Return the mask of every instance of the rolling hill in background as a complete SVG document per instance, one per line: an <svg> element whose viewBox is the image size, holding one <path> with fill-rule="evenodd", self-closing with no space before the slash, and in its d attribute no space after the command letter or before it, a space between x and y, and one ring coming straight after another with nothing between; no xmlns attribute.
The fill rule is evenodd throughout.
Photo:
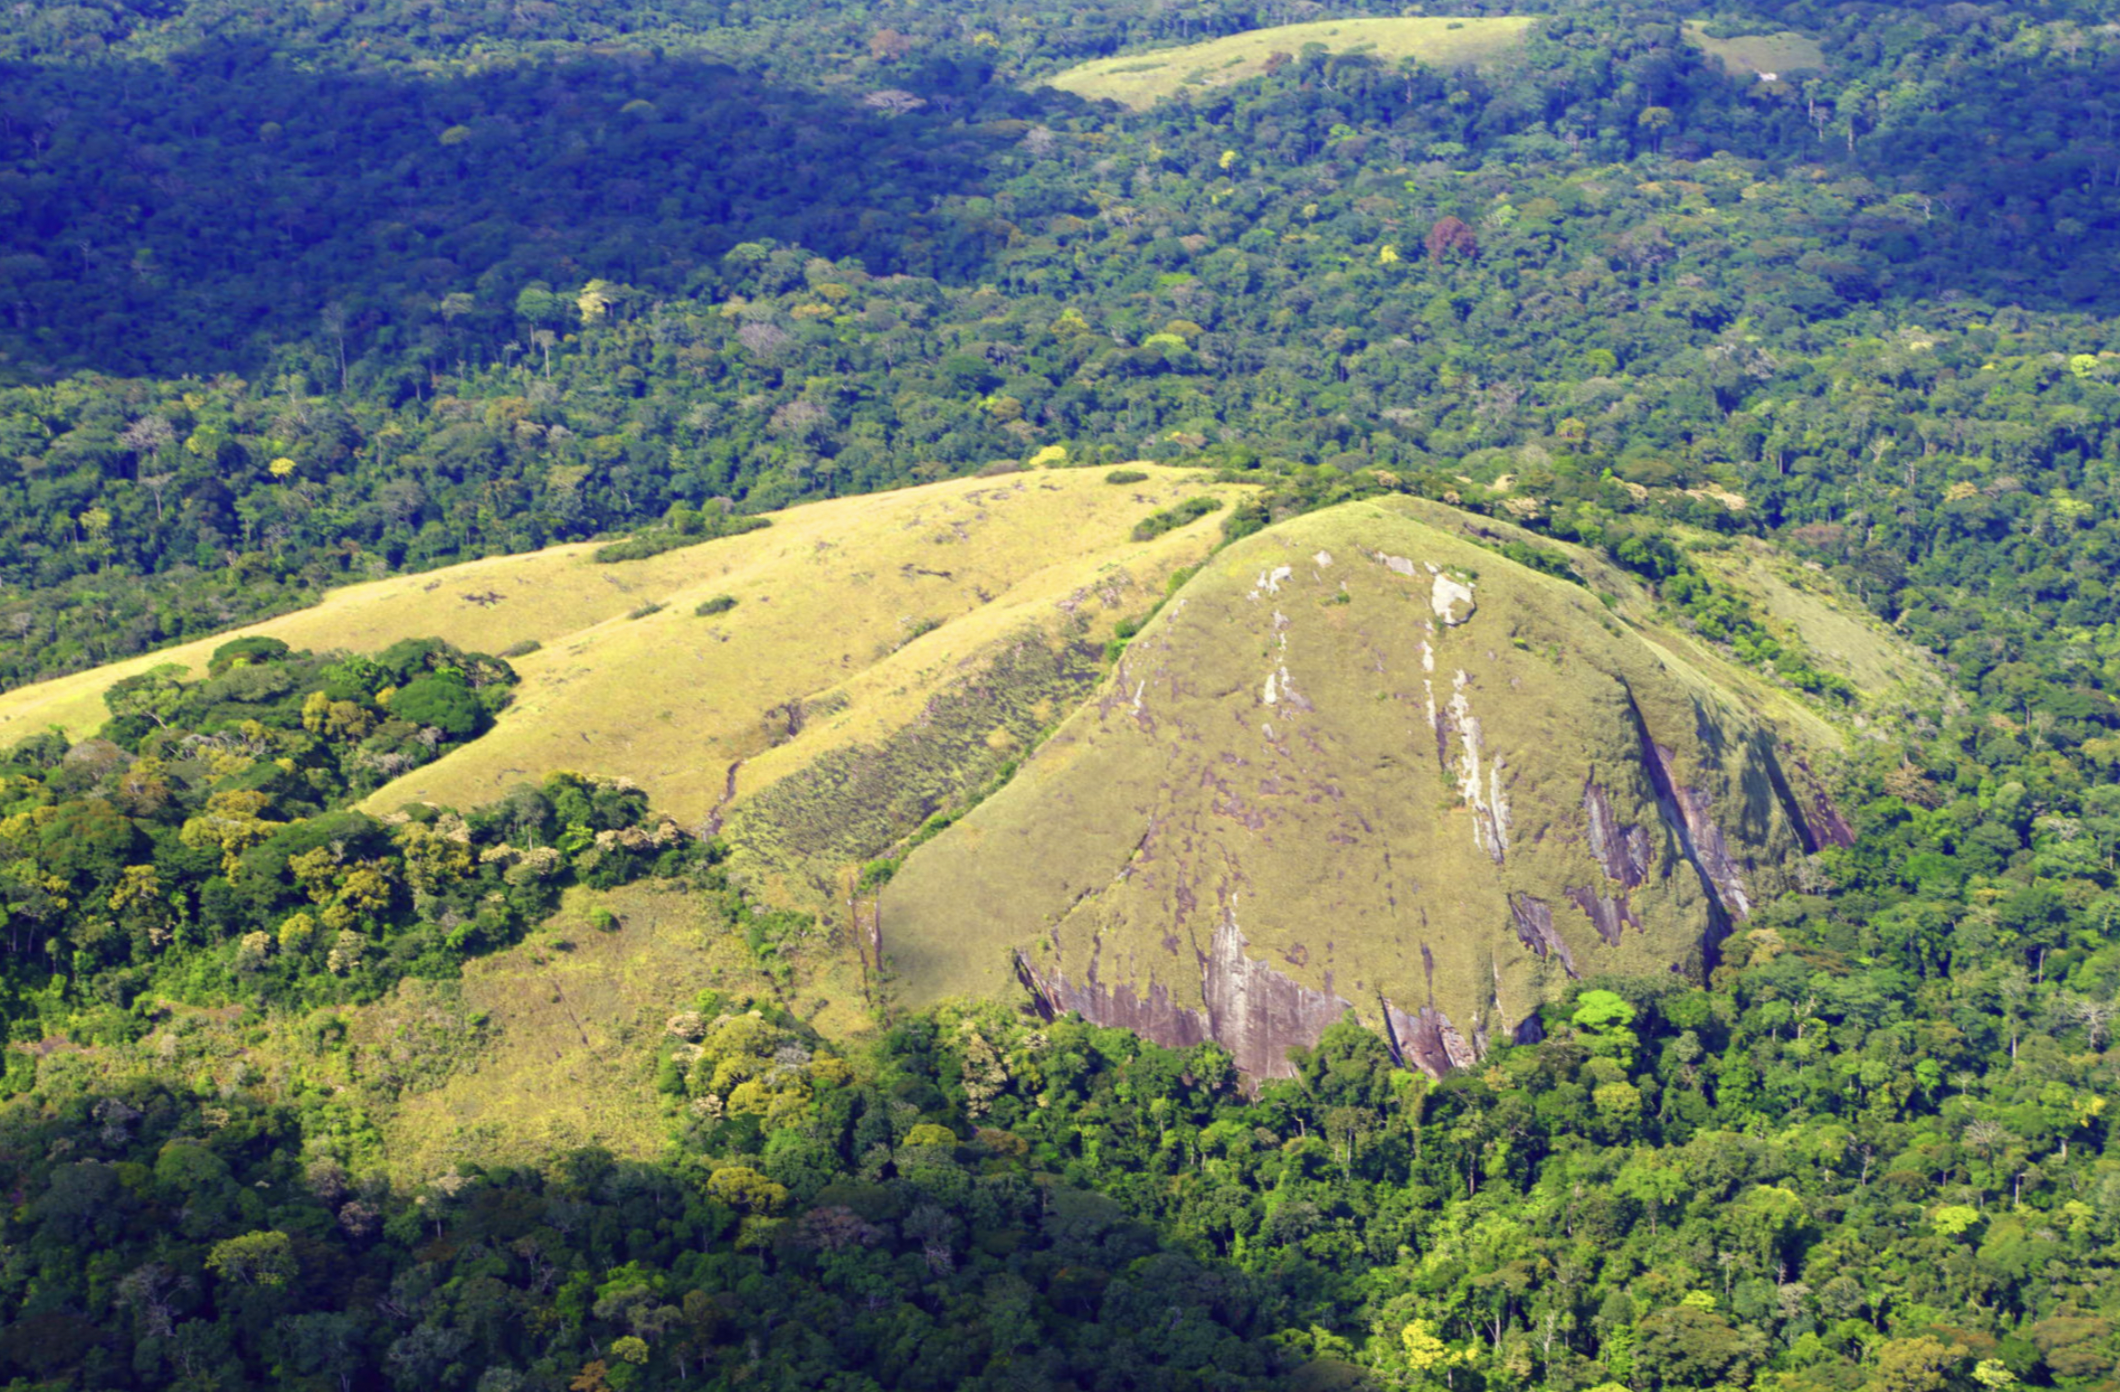
<svg viewBox="0 0 2120 1392"><path fill-rule="evenodd" d="M1312 44L1336 54L1357 54L1388 62L1410 58L1444 69L1493 63L1515 47L1534 23L1531 18L1502 16L1461 18L1411 17L1338 19L1278 26L1176 47L1089 61L1045 80L1047 85L1091 99L1110 99L1142 109L1187 87L1216 88L1263 75L1275 53L1290 58Z"/></svg>

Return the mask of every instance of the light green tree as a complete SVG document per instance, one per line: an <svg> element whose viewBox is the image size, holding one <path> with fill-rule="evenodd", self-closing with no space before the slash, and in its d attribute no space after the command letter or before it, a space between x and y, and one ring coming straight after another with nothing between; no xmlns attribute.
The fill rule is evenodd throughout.
<svg viewBox="0 0 2120 1392"><path fill-rule="evenodd" d="M298 1274L298 1267L289 1235L276 1231L256 1231L214 1244L205 1265L223 1279L237 1284L271 1287L283 1286Z"/></svg>
<svg viewBox="0 0 2120 1392"><path fill-rule="evenodd" d="M1451 1383L1451 1375L1455 1369L1468 1366L1477 1358L1477 1349L1469 1346L1452 1346L1438 1337L1430 1323L1424 1320L1414 1320L1405 1325L1399 1334L1409 1365L1419 1381L1432 1382L1439 1379L1447 1386Z"/></svg>

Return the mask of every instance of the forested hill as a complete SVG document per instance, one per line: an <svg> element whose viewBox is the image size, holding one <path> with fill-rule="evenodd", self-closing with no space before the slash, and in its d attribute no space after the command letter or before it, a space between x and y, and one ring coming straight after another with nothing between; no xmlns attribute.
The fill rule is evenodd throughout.
<svg viewBox="0 0 2120 1392"><path fill-rule="evenodd" d="M660 1388L1448 1388L1452 1391L2120 1389L2120 1195L2110 1102L2120 1082L2120 4L1465 4L1459 18L1528 20L1401 57L1318 33L1398 6L1105 0L257 5L116 0L0 9L0 688L191 642L194 666L141 659L93 716L0 749L0 1375L8 1392L119 1388L640 1392ZM1574 977L1494 858L1492 952L1538 954L1529 1028L1421 1069L1350 1019L1245 1079L1219 1044L1168 1049L1015 994L1023 959L972 963L1010 994L914 1008L872 915L883 893L948 901L944 864L1000 820L1034 853L1064 822L1030 797L1047 738L1196 595L1253 614L1237 559L1364 511L1449 518L1453 586L1483 580L1479 671L1528 675L1527 732L1570 634L1511 624L1512 585L1586 628L1639 627L1641 670L1702 662L1818 738L1799 809L1832 834L1755 839L1793 891L1717 915L1647 975ZM515 569L545 640L339 635L327 605L290 642L215 636L352 582L588 541ZM484 570L402 580L392 622L515 622ZM568 708L609 713L617 746L681 780L691 825L614 773ZM1296 632L1359 635L1396 591L1318 580ZM470 767L490 804L367 809L382 788ZM1770 767L1699 719L1679 755L1765 789ZM1069 91L1096 61L1169 78L1138 111ZM1668 751L1639 739L1641 805L1693 834ZM1209 71L1197 45L1300 23L1303 40ZM787 778L775 823L740 803L763 768ZM793 504L955 478L940 489L762 517ZM1356 863L1328 838L1283 849L1301 869ZM1440 742L1431 813L1464 811ZM1465 1009L1503 972L1466 960ZM943 901L929 938L973 950Z"/></svg>

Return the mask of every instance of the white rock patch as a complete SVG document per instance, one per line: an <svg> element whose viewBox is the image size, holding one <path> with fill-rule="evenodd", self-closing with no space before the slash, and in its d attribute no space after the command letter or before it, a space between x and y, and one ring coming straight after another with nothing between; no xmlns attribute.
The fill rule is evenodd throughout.
<svg viewBox="0 0 2120 1392"><path fill-rule="evenodd" d="M1256 581L1251 597L1256 598L1261 590L1274 594L1278 594L1280 583L1291 578L1293 574L1292 567L1285 565L1275 567L1270 571L1261 573Z"/></svg>
<svg viewBox="0 0 2120 1392"><path fill-rule="evenodd" d="M1460 796L1472 814L1475 842L1498 866L1505 861L1509 835L1508 808L1501 787L1502 756L1496 754L1483 779L1483 741L1480 721L1470 710L1468 674L1459 669L1454 675L1450 714L1461 743L1456 772Z"/></svg>
<svg viewBox="0 0 2120 1392"><path fill-rule="evenodd" d="M1444 624L1453 626L1460 625L1470 618L1476 607L1472 586L1443 574L1437 574L1433 580L1431 603L1434 613Z"/></svg>

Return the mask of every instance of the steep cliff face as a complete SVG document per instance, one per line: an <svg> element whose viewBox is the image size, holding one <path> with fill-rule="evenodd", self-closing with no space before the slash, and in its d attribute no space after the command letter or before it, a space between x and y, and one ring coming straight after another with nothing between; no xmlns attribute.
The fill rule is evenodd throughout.
<svg viewBox="0 0 2120 1392"><path fill-rule="evenodd" d="M1788 861L1846 834L1817 780L1708 658L1682 657L1578 587L1535 573L1469 541L1422 506L1360 503L1293 520L1221 552L1136 639L1100 695L1063 725L1005 789L908 859L881 900L882 940L911 999L1027 986L1043 1009L1130 1027L1175 1047L1217 1039L1255 1076L1286 1073L1286 1053L1351 1010L1381 1030L1407 1063L1434 1074L1478 1060L1494 1040L1536 1032L1536 1008L1576 978L1608 972L1701 972L1730 925L1783 885Z"/></svg>

